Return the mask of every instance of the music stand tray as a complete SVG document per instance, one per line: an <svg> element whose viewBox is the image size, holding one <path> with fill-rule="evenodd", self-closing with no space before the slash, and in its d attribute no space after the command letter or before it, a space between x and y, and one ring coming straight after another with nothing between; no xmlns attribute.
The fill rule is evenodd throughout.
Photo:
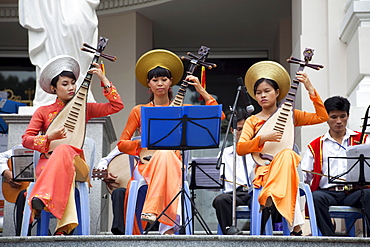
<svg viewBox="0 0 370 247"><path fill-rule="evenodd" d="M181 216L180 234L185 234L185 223L184 203L185 195L191 201L193 210L197 218L208 234L212 234L210 230L200 215L189 195L186 193L184 184L185 176L185 159L184 150L195 149L218 148L219 144L221 123L222 105L216 105L212 106L208 106L152 107L141 107L142 129L142 147L155 150L182 150L182 188L170 203L158 217L156 221L160 218L177 197L181 196L181 200L182 205L181 210L182 218ZM192 220L187 219L186 224L189 224Z"/></svg>

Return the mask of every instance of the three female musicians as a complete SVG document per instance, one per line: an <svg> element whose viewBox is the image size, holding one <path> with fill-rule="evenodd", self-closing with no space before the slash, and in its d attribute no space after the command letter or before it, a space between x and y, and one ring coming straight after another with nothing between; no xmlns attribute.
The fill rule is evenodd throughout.
<svg viewBox="0 0 370 247"><path fill-rule="evenodd" d="M40 84L44 91L57 95L55 103L37 109L25 133L22 137L24 146L43 153L36 171L37 180L31 194L29 203L35 214L45 208L58 218L56 234L68 234L78 225L74 204L74 181L82 174L76 174L76 166L83 166L82 170L89 171L83 159L83 151L70 145L62 144L56 147L50 155L49 146L51 141L65 138L66 130L62 125L45 136L38 133L45 133L50 123L55 117L74 96L76 89L76 80L79 73L79 64L70 56L61 56L50 60L40 73ZM139 82L149 89L150 98L148 103L137 105L132 109L117 145L120 151L133 155L139 155L142 150L140 140L132 140L134 133L141 130L141 106L154 107L169 106L173 96L171 87L179 82L183 74L183 63L175 54L166 50L153 50L144 54L136 63L136 75ZM277 108L277 102L285 97L286 90L290 85L290 77L283 67L275 62L267 61L255 64L248 70L246 84L254 90L252 96L262 108L261 112L247 119L243 128L243 132L237 145L238 155L261 151L265 142L279 142L282 134L274 131L262 134L256 133ZM261 205L266 208L273 203L281 214L291 225L293 235L299 234L303 219L300 213L297 193L299 180L296 169L301 157L289 149L284 149L276 155L268 167L256 165L254 187L262 187L259 199ZM153 222L167 206L179 191L181 186L181 157L179 152L166 150L156 150L146 165L140 162L137 168L148 183L148 190L141 217L143 221ZM120 96L113 85L105 76L96 63L89 72L97 75L104 84L103 93L110 103L88 103L86 120L115 113L121 110L123 106ZM305 73L298 71L297 78L305 87L315 108L315 114L294 110L294 126L317 124L326 121L328 117L322 101ZM176 231L173 222L178 220L178 198L169 207L166 212L167 217L162 217L157 220L162 223L161 233L171 234ZM201 86L197 77L189 75L186 79L204 99L207 105L217 105L216 100ZM82 177L86 180L88 171Z"/></svg>
<svg viewBox="0 0 370 247"><path fill-rule="evenodd" d="M280 142L282 138L282 133L278 131L268 131L264 133L258 132L262 126L274 112L278 109L277 102L283 99L289 90L291 82L289 75L285 69L278 63L270 61L263 61L257 63L250 67L245 76L245 81L248 91L254 93L250 95L258 102L262 109L259 113L248 118L244 124L242 133L237 146L237 153L240 155L256 152L261 152L267 142ZM255 178L253 181L254 187L262 189L259 196L259 202L262 207L270 207L273 203L280 214L288 221L291 228L291 235L302 235L301 227L304 223L304 219L301 213L298 190L299 179L297 169L301 157L290 148L281 151L276 154L269 165L256 165L255 170ZM315 109L315 113L310 113L294 109L294 126L312 125L324 122L329 119L324 106L320 97L310 81L306 73L298 71L296 77L304 86L307 91Z"/></svg>
<svg viewBox="0 0 370 247"><path fill-rule="evenodd" d="M63 55L53 58L41 69L39 82L42 89L49 94L56 94L56 99L54 104L39 107L34 113L26 131L22 137L22 143L24 147L39 151L42 154L36 168L36 175L37 179L30 195L28 203L31 205L33 216L37 216L43 209L49 211L58 219L55 234L60 235L69 234L78 224L76 209L74 201L74 181L86 181L88 178L89 168L84 160L83 150L79 148L66 144L60 144L50 153L49 146L52 141L66 138L66 128L62 125L45 135L49 125L58 114L74 96L76 92L76 81L80 73L80 68L78 62L72 57ZM87 103L86 108L86 119L80 119L87 122L91 118L106 116L117 112L124 108L121 98L113 84L109 81L100 68L98 64L94 63L94 67L89 70L89 74L96 74L103 84L103 94L110 101L107 103Z"/></svg>

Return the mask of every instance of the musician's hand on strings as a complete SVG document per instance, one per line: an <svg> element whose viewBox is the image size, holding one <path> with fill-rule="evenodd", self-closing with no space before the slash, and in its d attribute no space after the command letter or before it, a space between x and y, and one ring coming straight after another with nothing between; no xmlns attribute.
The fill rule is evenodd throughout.
<svg viewBox="0 0 370 247"><path fill-rule="evenodd" d="M262 137L260 139L261 145L266 142L268 141L273 142L280 142L282 138L282 133L278 131L270 131L266 133L260 136Z"/></svg>
<svg viewBox="0 0 370 247"><path fill-rule="evenodd" d="M305 72L301 71L298 71L296 74L296 78L304 85L306 89L311 95L315 96L315 89L312 84L308 76Z"/></svg>
<svg viewBox="0 0 370 247"><path fill-rule="evenodd" d="M13 178L12 172L9 170L5 170L3 173L3 175L5 182L9 183L9 185L13 188L18 189L21 185L21 183L14 181Z"/></svg>
<svg viewBox="0 0 370 247"><path fill-rule="evenodd" d="M48 140L50 141L59 139L63 139L67 137L67 132L64 126L61 127L52 131L48 136Z"/></svg>
<svg viewBox="0 0 370 247"><path fill-rule="evenodd" d="M110 82L105 75L105 74L100 67L101 66L97 63L94 63L91 65L95 66L91 68L88 72L88 73L95 74L99 77L100 81L104 83L105 86L109 86L110 84Z"/></svg>
<svg viewBox="0 0 370 247"><path fill-rule="evenodd" d="M108 172L107 177L103 179L103 180L109 188L110 189L112 190L115 189L119 187L119 183L116 182L117 176L112 174L113 173Z"/></svg>
<svg viewBox="0 0 370 247"><path fill-rule="evenodd" d="M188 75L185 79L188 83L189 85L193 85L198 93L202 96L205 101L209 100L211 97L206 90L202 87L200 82L198 78L198 77L192 75Z"/></svg>

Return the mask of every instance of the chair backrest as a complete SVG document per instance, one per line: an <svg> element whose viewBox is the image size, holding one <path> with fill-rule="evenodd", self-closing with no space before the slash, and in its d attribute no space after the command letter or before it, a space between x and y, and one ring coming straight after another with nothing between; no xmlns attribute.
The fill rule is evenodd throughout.
<svg viewBox="0 0 370 247"><path fill-rule="evenodd" d="M298 173L300 181L301 182L303 182L303 175L300 163L299 164L297 168ZM297 153L299 155L300 155L300 151L299 147L295 144L294 143L293 150L293 151Z"/></svg>
<svg viewBox="0 0 370 247"><path fill-rule="evenodd" d="M34 174L34 178L36 182L36 167L40 159L41 153L38 151L34 150L33 157L33 162Z"/></svg>
<svg viewBox="0 0 370 247"><path fill-rule="evenodd" d="M86 160L86 162L90 167L90 171L94 167L96 155L96 151L95 142L92 138L86 137L85 138L84 144L82 150L83 148Z"/></svg>

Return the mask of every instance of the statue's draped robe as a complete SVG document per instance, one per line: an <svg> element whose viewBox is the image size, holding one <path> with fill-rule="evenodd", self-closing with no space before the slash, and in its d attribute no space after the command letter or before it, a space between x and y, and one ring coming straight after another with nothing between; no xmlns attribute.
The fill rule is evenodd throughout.
<svg viewBox="0 0 370 247"><path fill-rule="evenodd" d="M59 55L69 55L75 58L79 63L81 68L79 77L77 81L78 87L82 82L92 60L93 54L81 51L82 44L86 43L94 47L97 47L98 35L98 21L95 9L99 4L100 0L68 0L58 1L36 0L19 0L19 24L28 30L29 42L29 56L32 64L36 66L36 76L37 80L41 69L48 60ZM37 81L33 105L36 107L52 104L55 100L55 95L48 94L42 90ZM88 98L88 102L95 102L91 92L89 92Z"/></svg>

